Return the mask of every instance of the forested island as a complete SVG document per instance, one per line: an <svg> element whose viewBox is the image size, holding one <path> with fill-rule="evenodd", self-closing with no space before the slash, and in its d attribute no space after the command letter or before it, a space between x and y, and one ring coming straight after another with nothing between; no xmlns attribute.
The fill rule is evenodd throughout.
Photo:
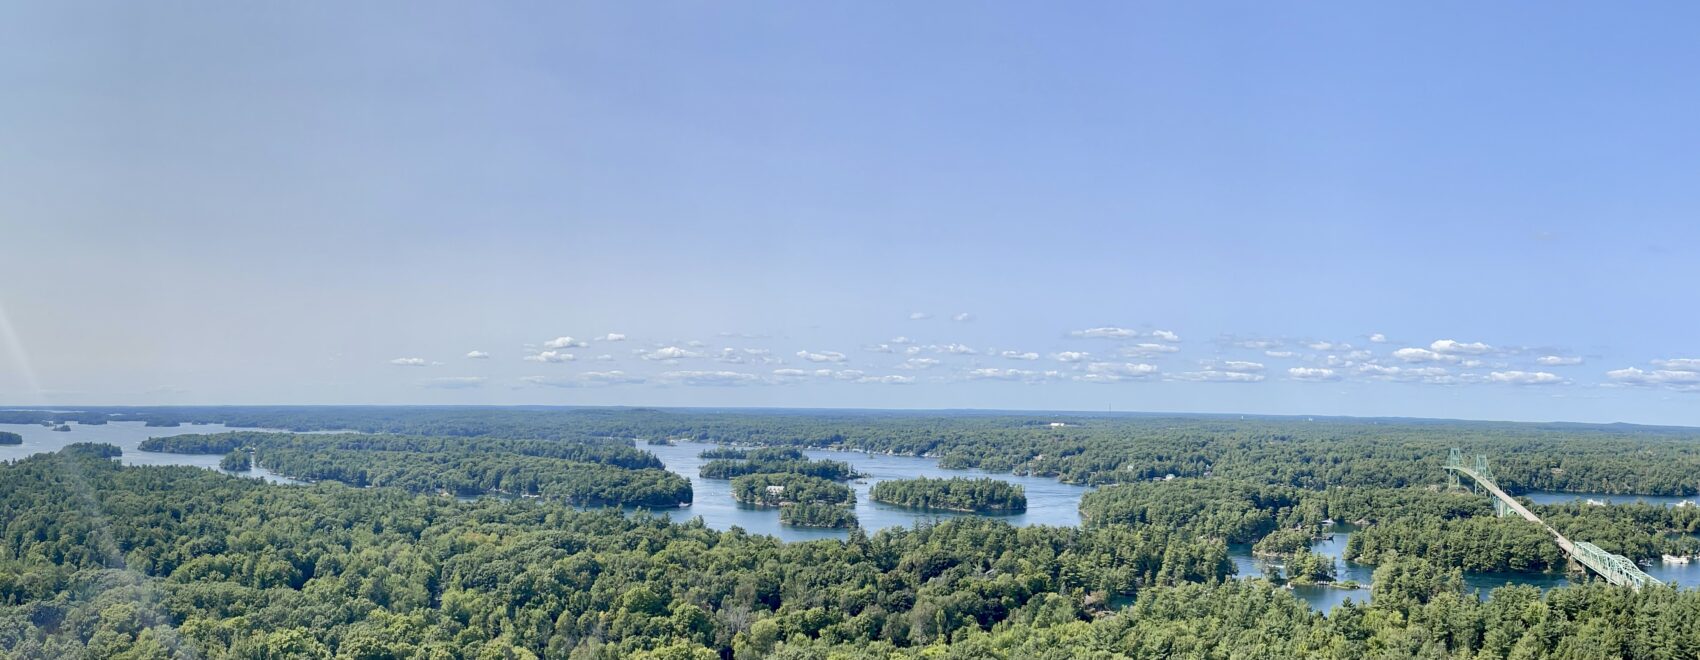
<svg viewBox="0 0 1700 660"><path fill-rule="evenodd" d="M703 467L703 476L736 474L731 480L732 496L738 502L751 505L781 507L779 518L783 524L803 527L846 528L855 526L858 522L853 509L855 493L837 480L853 475L847 464L833 461L808 461L796 450L760 449L749 452L709 450L720 455L733 457L713 460ZM770 472L764 470L789 470ZM833 477L814 476L824 474Z"/></svg>
<svg viewBox="0 0 1700 660"><path fill-rule="evenodd" d="M839 482L795 473L761 473L736 477L730 481L734 499L742 503L763 506L779 506L798 503L847 505L855 502L854 492L848 487Z"/></svg>
<svg viewBox="0 0 1700 660"><path fill-rule="evenodd" d="M800 450L784 448L765 448L746 451L732 450L708 450L704 455L729 456L733 458L716 458L704 464L700 469L700 477L716 479L731 479L739 476L766 473L794 473L828 480L841 481L851 479L858 476L847 462L828 460L809 460Z"/></svg>
<svg viewBox="0 0 1700 660"><path fill-rule="evenodd" d="M358 487L394 487L418 493L446 493L465 497L486 494L553 498L577 505L617 505L672 508L693 501L689 480L667 471L653 455L619 442L516 440L352 434L301 434L254 432L229 432L211 435L185 435L150 438L139 445L145 451L226 455L220 464L234 471L240 459L234 454L252 452L253 462L288 478L311 481L331 480Z"/></svg>
<svg viewBox="0 0 1700 660"><path fill-rule="evenodd" d="M0 445L20 445L23 441L23 437L19 434L11 432L0 431Z"/></svg>
<svg viewBox="0 0 1700 660"><path fill-rule="evenodd" d="M1681 429L1399 421L1070 416L1066 427L1048 426L1055 415L907 413L714 413L636 409L163 408L0 412L0 420L251 424L335 433L235 433L154 437L143 449L215 455L229 468L251 453L258 465L314 484L276 485L191 467L122 467L117 446L82 443L0 466L0 653L28 657L972 658L1207 657L1663 658L1692 656L1700 646L1700 593L1690 589L1613 587L1572 571L1573 587L1501 587L1482 600L1464 586L1462 570L1553 576L1567 569L1549 534L1520 518L1499 518L1485 496L1449 489L1439 465L1449 444L1485 448L1512 493L1553 486L1651 494L1692 492L1695 432ZM807 459L804 447L888 451L1100 485L1080 500L1081 527L1024 527L972 516L915 528L855 529L849 464ZM741 501L777 508L786 525L851 526L846 538L790 543L737 530L715 531L677 511L672 520L578 504L678 502L690 485L633 442L656 436L735 444L705 457ZM1529 506L1563 534L1643 562L1700 553L1700 507L1576 503ZM1337 563L1311 547L1332 521L1351 525L1344 559L1375 566L1369 600L1312 612L1284 585L1331 582ZM1229 544L1271 559L1265 578L1236 578ZM513 494L461 502L442 493Z"/></svg>
<svg viewBox="0 0 1700 660"><path fill-rule="evenodd" d="M981 513L1014 513L1026 511L1027 501L1023 488L998 479L986 478L973 479L956 477L936 479L921 477L916 479L880 481L870 489L870 500L906 507Z"/></svg>

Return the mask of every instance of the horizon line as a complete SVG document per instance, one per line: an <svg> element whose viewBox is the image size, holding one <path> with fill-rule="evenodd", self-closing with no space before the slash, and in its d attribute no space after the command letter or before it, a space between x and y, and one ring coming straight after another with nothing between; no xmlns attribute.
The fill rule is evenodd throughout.
<svg viewBox="0 0 1700 660"><path fill-rule="evenodd" d="M610 405L540 404L381 404L374 403L314 404L66 404L55 406L19 406L0 403L0 412L17 411L76 412L75 408L96 409L246 408L351 408L532 409L625 410L641 409L693 411L846 412L929 413L940 414L955 413L1089 416L1200 417L1225 417L1324 420L1390 420L1410 422L1462 422L1492 424L1593 426L1628 426L1652 429L1680 429L1700 431L1700 425L1656 424L1623 421L1595 422L1557 420L1526 420L1401 416L1378 416L1290 413L1194 412L1132 410L1116 411L984 408L898 408L791 406L681 406L628 404Z"/></svg>

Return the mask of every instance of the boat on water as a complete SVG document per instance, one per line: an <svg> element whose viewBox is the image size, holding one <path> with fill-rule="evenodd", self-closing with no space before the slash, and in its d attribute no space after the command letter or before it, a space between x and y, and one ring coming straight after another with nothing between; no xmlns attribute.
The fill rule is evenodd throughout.
<svg viewBox="0 0 1700 660"><path fill-rule="evenodd" d="M1661 558L1663 563L1672 564L1690 564L1691 558L1687 556L1683 556L1664 554Z"/></svg>
<svg viewBox="0 0 1700 660"><path fill-rule="evenodd" d="M1608 503L1602 500L1590 498L1586 500L1586 504L1593 506L1604 506Z"/></svg>

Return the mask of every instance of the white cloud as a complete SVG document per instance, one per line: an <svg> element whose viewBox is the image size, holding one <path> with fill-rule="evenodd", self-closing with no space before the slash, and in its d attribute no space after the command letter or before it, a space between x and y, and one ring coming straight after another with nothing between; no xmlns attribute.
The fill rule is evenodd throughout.
<svg viewBox="0 0 1700 660"><path fill-rule="evenodd" d="M1216 368L1225 371L1247 373L1263 371L1265 369L1265 365L1256 362L1244 361L1225 361L1218 364Z"/></svg>
<svg viewBox="0 0 1700 660"><path fill-rule="evenodd" d="M929 348L937 352L955 355L977 355L978 351L970 347L961 344L951 343L952 344L928 346Z"/></svg>
<svg viewBox="0 0 1700 660"><path fill-rule="evenodd" d="M719 354L715 356L715 360L723 363L736 364L754 363L759 364L769 364L779 362L775 358L771 358L769 349L753 348L739 349L725 346Z"/></svg>
<svg viewBox="0 0 1700 660"><path fill-rule="evenodd" d="M1361 360L1368 357L1367 352L1355 351L1345 356L1333 355L1328 355L1323 358L1322 362L1326 367L1343 368L1348 368L1354 366Z"/></svg>
<svg viewBox="0 0 1700 660"><path fill-rule="evenodd" d="M597 337L593 340L601 342L617 342L624 341L628 338L625 334L617 333L608 333Z"/></svg>
<svg viewBox="0 0 1700 660"><path fill-rule="evenodd" d="M1234 342L1234 346L1255 350L1265 350L1279 348L1284 344L1281 341L1268 339L1247 339Z"/></svg>
<svg viewBox="0 0 1700 660"><path fill-rule="evenodd" d="M1442 367L1404 367L1373 364L1362 364L1357 367L1357 372L1361 375L1379 380L1402 382L1438 384L1453 384L1461 381L1455 376Z"/></svg>
<svg viewBox="0 0 1700 660"><path fill-rule="evenodd" d="M1264 350L1264 355L1268 357L1285 359L1294 357L1296 355L1293 351L1277 350Z"/></svg>
<svg viewBox="0 0 1700 660"><path fill-rule="evenodd" d="M915 382L914 378L909 376L895 375L886 375L882 376L865 376L854 381L858 383L877 384L911 384Z"/></svg>
<svg viewBox="0 0 1700 660"><path fill-rule="evenodd" d="M423 387L435 389L467 389L481 387L488 379L484 377L470 377L444 377L431 379L421 383Z"/></svg>
<svg viewBox="0 0 1700 660"><path fill-rule="evenodd" d="M595 361L606 362L610 362L615 361L615 356L608 354L602 354L591 359Z"/></svg>
<svg viewBox="0 0 1700 660"><path fill-rule="evenodd" d="M792 381L809 377L811 372L802 369L786 368L773 370L772 374L774 378L781 381Z"/></svg>
<svg viewBox="0 0 1700 660"><path fill-rule="evenodd" d="M1437 353L1457 355L1481 355L1491 352L1494 347L1480 342L1464 343L1449 339L1443 339L1432 342L1429 349Z"/></svg>
<svg viewBox="0 0 1700 660"><path fill-rule="evenodd" d="M911 320L926 320L933 317L930 313L916 311L910 314L908 318Z"/></svg>
<svg viewBox="0 0 1700 660"><path fill-rule="evenodd" d="M1062 377L1061 372L1053 371L1042 371L1014 369L983 368L969 370L966 374L969 379L980 380L1001 380L1031 382L1038 382Z"/></svg>
<svg viewBox="0 0 1700 660"><path fill-rule="evenodd" d="M585 382L599 385L632 384L645 382L643 378L628 375L624 372L619 370L601 372L586 372L580 375Z"/></svg>
<svg viewBox="0 0 1700 660"><path fill-rule="evenodd" d="M703 357L702 353L677 346L668 346L649 351L635 351L642 360L667 361L682 359Z"/></svg>
<svg viewBox="0 0 1700 660"><path fill-rule="evenodd" d="M863 350L870 352L890 354L896 352L890 344L875 344L873 345L868 345L863 347Z"/></svg>
<svg viewBox="0 0 1700 660"><path fill-rule="evenodd" d="M1392 356L1403 361L1412 363L1431 362L1457 362L1459 358L1423 348L1408 347L1393 351Z"/></svg>
<svg viewBox="0 0 1700 660"><path fill-rule="evenodd" d="M1700 358L1677 358L1671 359L1652 360L1652 364L1667 370L1680 371L1700 371Z"/></svg>
<svg viewBox="0 0 1700 660"><path fill-rule="evenodd" d="M1261 374L1212 370L1202 370L1204 371L1185 372L1170 374L1169 378L1175 380L1199 382L1216 382L1245 383L1260 382L1264 380L1265 376Z"/></svg>
<svg viewBox="0 0 1700 660"><path fill-rule="evenodd" d="M492 356L488 353L480 350L472 350L465 354L466 359L488 359Z"/></svg>
<svg viewBox="0 0 1700 660"><path fill-rule="evenodd" d="M924 349L917 345L911 345L904 348L903 354L911 356L919 354Z"/></svg>
<svg viewBox="0 0 1700 660"><path fill-rule="evenodd" d="M1071 336L1085 338L1120 339L1129 339L1137 337L1138 333L1131 329L1116 327L1100 327L1070 332Z"/></svg>
<svg viewBox="0 0 1700 660"><path fill-rule="evenodd" d="M413 357L403 357L390 360L390 364L399 366L420 367L427 366L431 363L423 358Z"/></svg>
<svg viewBox="0 0 1700 660"><path fill-rule="evenodd" d="M663 382L679 384L690 386L736 386L757 384L764 382L762 378L754 374L730 371L670 371L660 374L658 378Z"/></svg>
<svg viewBox="0 0 1700 660"><path fill-rule="evenodd" d="M1289 377L1294 380L1309 381L1335 381L1340 379L1339 375L1334 369L1324 368L1294 367L1287 369Z"/></svg>
<svg viewBox="0 0 1700 660"><path fill-rule="evenodd" d="M814 373L816 377L833 379L844 381L858 381L866 375L863 371L851 369L847 370L817 369Z"/></svg>
<svg viewBox="0 0 1700 660"><path fill-rule="evenodd" d="M1495 383L1522 385L1550 385L1567 384L1567 380L1555 374L1547 372L1507 371L1494 371L1489 374L1488 381Z"/></svg>
<svg viewBox="0 0 1700 660"><path fill-rule="evenodd" d="M897 367L900 369L929 369L942 363L939 359L918 357L908 359Z"/></svg>
<svg viewBox="0 0 1700 660"><path fill-rule="evenodd" d="M1700 371L1664 369L1650 371L1632 367L1607 372L1606 376L1614 384L1652 387L1661 386L1684 391L1700 391Z"/></svg>
<svg viewBox="0 0 1700 660"><path fill-rule="evenodd" d="M896 345L901 345L914 344L913 340L905 336L898 336L891 339L889 343Z"/></svg>
<svg viewBox="0 0 1700 660"><path fill-rule="evenodd" d="M796 353L797 357L810 362L821 363L831 362L832 363L843 362L848 358L845 354L833 351L813 352L802 350Z"/></svg>
<svg viewBox="0 0 1700 660"><path fill-rule="evenodd" d="M1318 351L1325 351L1334 350L1345 345L1342 345L1327 341L1315 341L1304 344L1310 349Z"/></svg>
<svg viewBox="0 0 1700 660"><path fill-rule="evenodd" d="M1177 333L1167 330L1156 330L1151 333L1152 337L1162 341L1171 342L1180 342L1181 338Z"/></svg>
<svg viewBox="0 0 1700 660"><path fill-rule="evenodd" d="M1068 363L1076 363L1084 361L1090 358L1090 353L1073 351L1065 351L1052 354L1051 358L1059 362Z"/></svg>
<svg viewBox="0 0 1700 660"><path fill-rule="evenodd" d="M1167 344L1141 343L1136 345L1123 347L1116 352L1119 357L1130 358L1141 358L1150 357L1160 354L1179 352L1179 347Z"/></svg>
<svg viewBox="0 0 1700 660"><path fill-rule="evenodd" d="M972 321L974 317L972 314L965 312L960 312L951 317L954 322L965 322Z"/></svg>
<svg viewBox="0 0 1700 660"><path fill-rule="evenodd" d="M1158 367L1150 364L1135 363L1094 362L1085 365L1085 374L1076 377L1076 380L1093 383L1110 383L1144 379L1158 373Z"/></svg>
<svg viewBox="0 0 1700 660"><path fill-rule="evenodd" d="M548 363L557 363L576 360L576 357L572 354L553 350L549 350L526 356L522 359L529 361Z"/></svg>
<svg viewBox="0 0 1700 660"><path fill-rule="evenodd" d="M1386 343L1387 339L1385 335L1381 333L1374 333L1369 336L1368 340L1373 343Z"/></svg>
<svg viewBox="0 0 1700 660"><path fill-rule="evenodd" d="M1000 356L1007 359L1022 360L1030 361L1039 359L1039 354L1035 352L1023 352L1011 350L1001 351Z"/></svg>
<svg viewBox="0 0 1700 660"><path fill-rule="evenodd" d="M565 377L553 377L537 376L521 377L521 381L534 385L551 387L570 388L598 387L628 384L637 384L645 382L644 378L627 375L624 371L615 370L599 372L586 372L577 376Z"/></svg>
<svg viewBox="0 0 1700 660"><path fill-rule="evenodd" d="M588 344L569 336L561 336L544 342L542 346L546 349L561 349L583 347Z"/></svg>

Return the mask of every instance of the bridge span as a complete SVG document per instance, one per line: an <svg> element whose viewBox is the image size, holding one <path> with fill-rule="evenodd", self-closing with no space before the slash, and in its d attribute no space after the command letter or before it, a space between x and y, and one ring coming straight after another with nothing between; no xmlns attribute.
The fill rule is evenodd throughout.
<svg viewBox="0 0 1700 660"><path fill-rule="evenodd" d="M1661 584L1657 579L1645 573L1631 559L1608 552L1588 542L1573 542L1541 519L1517 500L1506 493L1495 483L1485 456L1476 454L1472 463L1466 462L1460 449L1453 448L1443 468L1451 472L1452 484L1461 486L1459 475L1468 477L1477 489L1487 491L1494 499L1495 512L1502 516L1514 513L1541 526L1549 532L1567 555L1613 584L1639 589L1644 586Z"/></svg>

